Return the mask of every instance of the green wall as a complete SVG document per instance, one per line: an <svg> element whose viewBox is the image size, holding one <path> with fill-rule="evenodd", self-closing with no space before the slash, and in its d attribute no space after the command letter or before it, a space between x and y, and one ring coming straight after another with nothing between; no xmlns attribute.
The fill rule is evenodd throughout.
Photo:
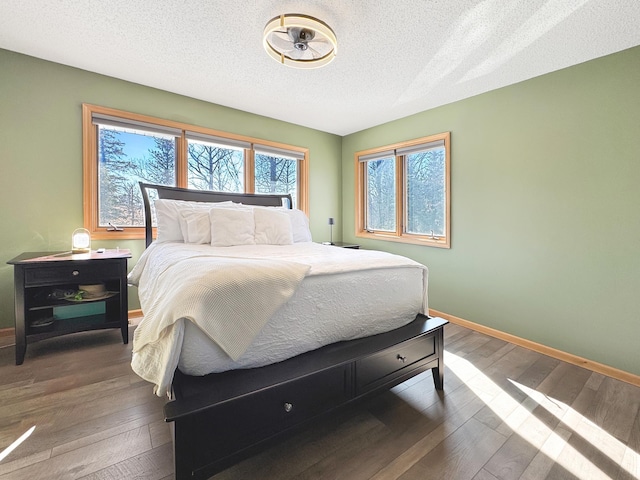
<svg viewBox="0 0 640 480"><path fill-rule="evenodd" d="M640 46L628 50L343 137L342 156L344 240L360 242L364 246L406 255L427 265L430 270L430 307L475 322L633 373L640 374ZM360 239L354 235L354 151L447 131L452 132L452 246L450 250Z"/></svg>
<svg viewBox="0 0 640 480"><path fill-rule="evenodd" d="M13 268L5 262L24 251L65 250L69 248L71 232L83 224L82 201L82 154L81 103L90 103L212 128L233 133L310 148L310 217L312 234L316 240L328 240L327 217L334 216L338 221L341 208L341 137L100 75L0 49L0 329L13 326ZM142 240L117 242L94 241L93 246L130 248L135 256L128 263L131 269L144 247ZM130 308L138 308L136 289L130 289ZM334 235L341 236L340 225L336 225Z"/></svg>

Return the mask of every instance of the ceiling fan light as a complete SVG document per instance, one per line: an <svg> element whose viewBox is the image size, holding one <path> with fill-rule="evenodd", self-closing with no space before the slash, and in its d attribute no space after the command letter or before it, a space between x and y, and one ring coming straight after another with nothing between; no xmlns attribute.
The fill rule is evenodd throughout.
<svg viewBox="0 0 640 480"><path fill-rule="evenodd" d="M334 32L327 24L313 17L300 14L283 14L272 19L266 24L263 34L263 45L267 53L278 62L294 68L317 68L328 64L335 58L337 50L337 40ZM309 45L312 41L315 46ZM283 39L285 35L290 38ZM317 50L322 46L322 51ZM278 33L281 37L277 37Z"/></svg>

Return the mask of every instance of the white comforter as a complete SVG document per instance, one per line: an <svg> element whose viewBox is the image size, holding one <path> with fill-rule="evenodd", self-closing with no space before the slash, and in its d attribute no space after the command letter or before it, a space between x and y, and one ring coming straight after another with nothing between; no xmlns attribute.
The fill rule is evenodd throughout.
<svg viewBox="0 0 640 480"><path fill-rule="evenodd" d="M424 290L422 312L427 312L427 268L407 258L382 252L362 250L356 251L309 243L280 246L262 245L213 248L207 245L165 243L151 245L144 253L129 276L130 283L139 286L139 296L145 317L134 333L134 348L132 367L141 377L155 384L155 393L160 396L168 392L181 353L185 321L193 322L226 353L234 360L241 356L269 319L293 294L305 275L309 276L408 266L422 269Z"/></svg>

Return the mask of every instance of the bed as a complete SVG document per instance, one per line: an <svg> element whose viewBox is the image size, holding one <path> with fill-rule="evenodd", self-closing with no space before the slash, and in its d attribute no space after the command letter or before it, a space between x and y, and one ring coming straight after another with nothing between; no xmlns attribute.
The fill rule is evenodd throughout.
<svg viewBox="0 0 640 480"><path fill-rule="evenodd" d="M145 212L146 249L130 275L130 282L138 287L144 319L134 332L133 370L154 385L155 394L171 398L164 407L165 420L172 423L176 478L206 478L331 412L431 369L437 390L443 390L443 318L428 318L427 289L428 273L426 267L404 257L381 252L345 249L312 243L306 215L294 209L289 195L256 195L198 191L141 183ZM153 241L151 201L154 197L158 223L157 240Z"/></svg>

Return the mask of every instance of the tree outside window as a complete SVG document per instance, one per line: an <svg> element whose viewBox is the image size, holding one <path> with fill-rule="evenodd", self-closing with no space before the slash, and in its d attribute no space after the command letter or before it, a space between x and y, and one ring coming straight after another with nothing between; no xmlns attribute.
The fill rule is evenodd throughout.
<svg viewBox="0 0 640 480"><path fill-rule="evenodd" d="M396 164L395 157L387 157L387 158L368 161L366 164L367 188L367 198L366 225L368 230L392 232L396 231L396 214L395 210L396 196Z"/></svg>
<svg viewBox="0 0 640 480"><path fill-rule="evenodd" d="M122 227L136 227L144 225L144 213L141 193L138 182L143 181L149 183L168 185L175 185L176 150L174 137L162 136L141 131L119 129L115 127L98 125L99 222L98 226L103 227L117 226Z"/></svg>
<svg viewBox="0 0 640 480"><path fill-rule="evenodd" d="M189 140L188 145L188 184L189 188L214 191L239 192L244 192L244 150L229 148L208 143Z"/></svg>
<svg viewBox="0 0 640 480"><path fill-rule="evenodd" d="M294 209L296 205L298 177L297 160L280 156L276 156L255 152L255 192L268 194L273 193L277 193L281 194L286 193L291 194L294 201Z"/></svg>

